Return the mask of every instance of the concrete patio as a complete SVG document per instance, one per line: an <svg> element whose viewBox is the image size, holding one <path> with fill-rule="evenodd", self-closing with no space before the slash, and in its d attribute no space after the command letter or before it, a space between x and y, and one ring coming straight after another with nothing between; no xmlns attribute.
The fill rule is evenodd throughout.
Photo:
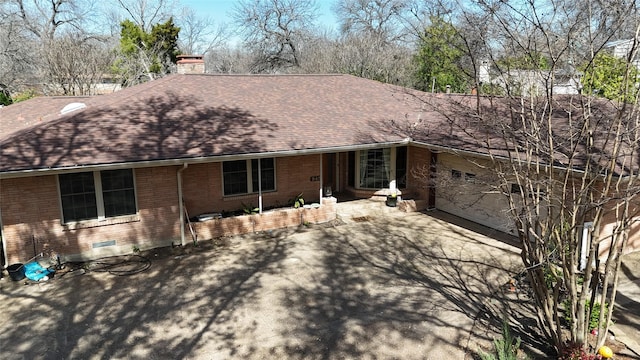
<svg viewBox="0 0 640 360"><path fill-rule="evenodd" d="M339 209L339 220L332 223L203 242L197 247L162 249L144 254L152 261L149 270L130 276L120 276L78 269L43 283L25 285L5 278L0 282L0 301L3 310L0 320L0 347L6 359L180 359L281 358L300 359L471 359L479 349L490 350L504 297L504 285L521 267L517 248L509 244L509 239L496 240L494 234L482 234L483 229L455 225L445 220L446 214L405 213L374 203L366 213L356 213L366 204L351 204L355 210ZM516 330L530 335L522 342L533 348L539 348L530 319L523 313L515 324Z"/></svg>

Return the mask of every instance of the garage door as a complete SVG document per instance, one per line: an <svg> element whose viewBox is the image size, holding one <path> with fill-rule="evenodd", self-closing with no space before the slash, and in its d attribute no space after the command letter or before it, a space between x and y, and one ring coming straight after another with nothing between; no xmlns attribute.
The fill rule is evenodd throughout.
<svg viewBox="0 0 640 360"><path fill-rule="evenodd" d="M439 154L438 161L436 196L436 208L466 219L500 231L515 234L513 222L509 219L507 199L486 183L487 176L479 174L482 170L462 158L447 154Z"/></svg>

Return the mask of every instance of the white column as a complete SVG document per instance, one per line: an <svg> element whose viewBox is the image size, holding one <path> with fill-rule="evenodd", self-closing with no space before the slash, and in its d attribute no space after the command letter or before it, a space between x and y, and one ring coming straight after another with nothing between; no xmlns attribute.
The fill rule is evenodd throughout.
<svg viewBox="0 0 640 360"><path fill-rule="evenodd" d="M259 206L259 214L262 214L263 210L263 203L261 181L261 159L258 159L258 180L259 200L258 198Z"/></svg>
<svg viewBox="0 0 640 360"><path fill-rule="evenodd" d="M320 205L322 205L323 193L323 154L320 154L320 183L319 196L320 194L319 201Z"/></svg>
<svg viewBox="0 0 640 360"><path fill-rule="evenodd" d="M583 229L581 243L581 253L579 266L579 270L582 271L586 268L587 264L588 253L589 249L588 250L589 241L591 237L590 232L593 227L593 222L588 222L583 224Z"/></svg>

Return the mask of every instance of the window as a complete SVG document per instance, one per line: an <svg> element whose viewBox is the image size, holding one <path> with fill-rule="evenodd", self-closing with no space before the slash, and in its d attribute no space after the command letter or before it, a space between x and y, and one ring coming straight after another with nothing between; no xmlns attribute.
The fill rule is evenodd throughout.
<svg viewBox="0 0 640 360"><path fill-rule="evenodd" d="M111 170L100 172L105 217L113 217L117 216L135 214L136 210L134 183L131 170Z"/></svg>
<svg viewBox="0 0 640 360"><path fill-rule="evenodd" d="M465 181L473 183L475 183L476 178L476 174L470 173L465 173Z"/></svg>
<svg viewBox="0 0 640 360"><path fill-rule="evenodd" d="M463 176L462 175L461 171L453 169L451 171L451 177L454 179L459 179Z"/></svg>
<svg viewBox="0 0 640 360"><path fill-rule="evenodd" d="M407 146L393 148L381 148L377 149L363 150L356 152L349 152L348 159L348 166L349 172L348 185L351 186L357 185L357 188L370 189L382 189L391 186L398 188L405 188L407 184Z"/></svg>
<svg viewBox="0 0 640 360"><path fill-rule="evenodd" d="M62 174L58 176L63 216L64 223L86 220L135 214L137 211L133 173L131 169L111 170L97 172L89 172Z"/></svg>
<svg viewBox="0 0 640 360"><path fill-rule="evenodd" d="M360 187L364 188L377 189L389 187L390 167L390 151L389 147L384 149L373 149L360 152Z"/></svg>
<svg viewBox="0 0 640 360"><path fill-rule="evenodd" d="M224 193L226 195L243 194L248 193L247 168L247 163L244 159L240 161L228 161L223 163L223 171Z"/></svg>
<svg viewBox="0 0 640 360"><path fill-rule="evenodd" d="M275 184L275 164L273 158L267 158L263 159L260 159L260 166L258 166L258 159L251 160L252 176L252 180L253 192L257 192L259 188L258 185L259 178L260 178L262 191L273 191L276 189ZM262 176L258 177L258 172L260 168L261 175Z"/></svg>
<svg viewBox="0 0 640 360"><path fill-rule="evenodd" d="M260 188L258 183L260 180L262 191L276 191L275 170L275 158L265 158L261 159L230 161L223 162L223 172L224 196L253 193L258 192Z"/></svg>
<svg viewBox="0 0 640 360"><path fill-rule="evenodd" d="M64 222L77 221L98 218L96 195L94 180L94 176L92 172L85 173L63 174L58 176L60 187L60 191Z"/></svg>

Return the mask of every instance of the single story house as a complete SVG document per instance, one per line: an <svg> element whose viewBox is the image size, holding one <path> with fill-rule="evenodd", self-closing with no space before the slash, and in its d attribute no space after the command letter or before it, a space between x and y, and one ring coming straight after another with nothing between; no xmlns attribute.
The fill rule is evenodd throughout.
<svg viewBox="0 0 640 360"><path fill-rule="evenodd" d="M429 184L428 178L435 165L447 169L453 180L471 180L482 170L464 158L482 155L450 135L438 111L425 108L425 97L446 105L452 97L465 99L465 95L428 94L349 75L234 75L176 74L104 95L85 97L41 97L0 108L0 231L4 265L25 261L49 248L67 260L84 259L131 252L135 248L143 249L189 242L195 235L202 239L335 219L336 193L362 198L397 193L414 200L418 208L437 208L502 231L513 232L513 226L506 217L505 200L496 194L463 206ZM472 199L478 192L471 181L465 181L464 194ZM300 194L308 206L296 209L289 206ZM416 135L412 129L427 125L432 130ZM226 217L239 211L255 215ZM188 221L200 215L201 222ZM267 211L287 207L281 211Z"/></svg>
<svg viewBox="0 0 640 360"><path fill-rule="evenodd" d="M426 147L411 146L408 139L382 127L386 119L420 117L420 104L403 89L347 75L230 75L176 74L109 94L90 97L39 97L0 109L0 225L5 264L26 261L44 249L51 249L67 259L89 258L191 241L191 229L201 239L295 224L325 221L335 218L335 199L330 194L349 192L353 196L364 197L398 191L419 199L427 199L427 188L411 175L409 165L428 162L430 153ZM301 193L308 207L281 213L281 218L267 217L268 209L285 207ZM218 216L244 211L263 213L248 217L238 216L251 221L223 221ZM215 219L190 224L185 220L202 214Z"/></svg>

